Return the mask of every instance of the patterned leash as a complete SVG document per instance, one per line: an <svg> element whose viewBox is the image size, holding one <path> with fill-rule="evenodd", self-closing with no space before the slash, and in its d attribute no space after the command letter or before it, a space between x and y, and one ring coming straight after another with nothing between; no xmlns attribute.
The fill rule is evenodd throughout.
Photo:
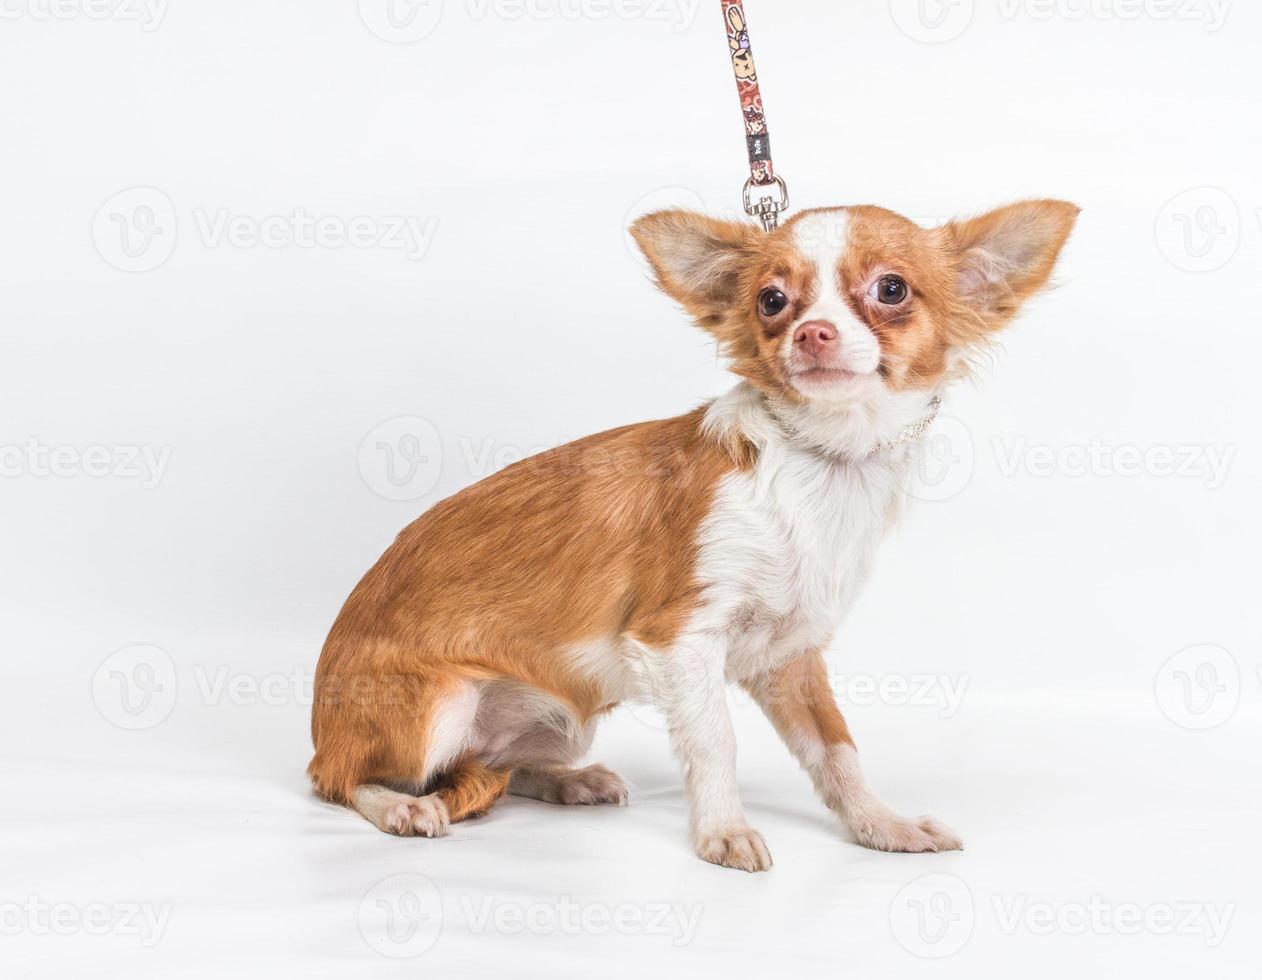
<svg viewBox="0 0 1262 980"><path fill-rule="evenodd" d="M760 221L767 233L778 227L781 214L789 208L789 195L784 180L775 174L772 162L768 130L745 17L741 0L721 0L733 65L744 121L751 175L744 185L742 196L745 212ZM764 195L756 203L752 199L754 188L770 189L774 185L778 196Z"/></svg>

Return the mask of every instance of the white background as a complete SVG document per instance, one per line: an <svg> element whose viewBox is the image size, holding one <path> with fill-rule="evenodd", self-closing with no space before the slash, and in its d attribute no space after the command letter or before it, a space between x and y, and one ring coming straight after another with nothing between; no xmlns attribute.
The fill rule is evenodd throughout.
<svg viewBox="0 0 1262 980"><path fill-rule="evenodd" d="M797 206L878 202L928 224L1028 196L1067 197L1085 208L1052 293L1034 303L977 384L955 391L927 448L922 494L828 658L873 785L906 813L931 812L962 832L968 849L952 855L877 855L847 842L758 712L735 697L744 798L777 863L761 877L709 867L688 852L680 778L651 712L617 711L594 754L636 784L629 809L569 810L513 799L440 841L392 839L308 793L309 680L325 632L349 589L403 525L434 502L527 452L617 424L681 413L730 384L710 345L647 280L623 233L630 216L674 202L731 214L744 176L743 135L716 1L452 0L420 5L410 28L390 29L383 0L175 0L149 7L111 0L2 0L0 196L2 724L6 792L0 827L0 971L7 977L383 977L460 975L867 976L1255 976L1262 953L1258 847L1262 640L1257 601L1262 184L1257 163L1262 10L1221 0L790 3L750 0L748 12L777 158ZM398 220L424 233L396 248Z"/></svg>

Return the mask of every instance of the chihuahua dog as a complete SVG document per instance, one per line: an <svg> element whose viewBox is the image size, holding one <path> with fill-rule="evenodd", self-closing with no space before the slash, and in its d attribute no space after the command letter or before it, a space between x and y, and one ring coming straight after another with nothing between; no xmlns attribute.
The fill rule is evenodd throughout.
<svg viewBox="0 0 1262 980"><path fill-rule="evenodd" d="M654 212L631 229L664 290L718 341L740 381L730 392L685 415L604 432L517 463L435 505L403 531L348 597L323 648L316 678L311 779L321 798L352 807L383 832L441 837L453 822L484 813L506 792L557 804L622 804L629 795L623 780L600 764L577 768L600 716L622 701L649 700L663 712L686 783L692 846L705 861L751 872L771 867L761 834L748 825L738 792L734 735L724 685L739 682L755 698L830 807L864 846L888 851L917 852L958 849L960 839L936 820L900 817L869 788L828 678L823 654L869 573L878 542L895 521L908 491L916 440L932 423L945 385L968 371L969 359L1046 283L1079 212L1072 204L1041 199L928 230L887 210L866 206L804 211L773 232L682 211Z"/></svg>

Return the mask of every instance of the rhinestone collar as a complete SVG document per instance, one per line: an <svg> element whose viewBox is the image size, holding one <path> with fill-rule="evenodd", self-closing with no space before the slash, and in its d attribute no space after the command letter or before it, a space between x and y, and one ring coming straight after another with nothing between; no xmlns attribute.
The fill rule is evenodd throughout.
<svg viewBox="0 0 1262 980"><path fill-rule="evenodd" d="M930 427L937 417L942 401L940 397L936 396L929 403L927 415L918 421L904 428L895 438L880 442L869 451L867 458L885 454L907 443L918 440Z"/></svg>

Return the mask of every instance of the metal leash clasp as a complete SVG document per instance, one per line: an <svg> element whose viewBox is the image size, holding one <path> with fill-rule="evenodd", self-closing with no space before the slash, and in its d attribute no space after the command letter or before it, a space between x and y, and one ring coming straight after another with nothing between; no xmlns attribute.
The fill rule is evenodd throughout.
<svg viewBox="0 0 1262 980"><path fill-rule="evenodd" d="M777 176L773 179L779 195L778 199L768 195L760 198L756 204L752 201L753 187L759 186L768 188L772 185L755 185L752 177L746 180L742 194L744 209L749 216L756 218L760 221L765 232L770 232L778 228L781 213L788 209L790 201L786 183L781 177Z"/></svg>
<svg viewBox="0 0 1262 980"><path fill-rule="evenodd" d="M775 172L772 162L769 128L765 114L742 0L721 0L732 66L740 99L750 172L742 193L744 209L749 216L758 219L767 234L779 227L781 214L789 208L789 197L786 184ZM756 203L752 199L755 186L769 191L773 184L778 189L778 198L765 193Z"/></svg>

